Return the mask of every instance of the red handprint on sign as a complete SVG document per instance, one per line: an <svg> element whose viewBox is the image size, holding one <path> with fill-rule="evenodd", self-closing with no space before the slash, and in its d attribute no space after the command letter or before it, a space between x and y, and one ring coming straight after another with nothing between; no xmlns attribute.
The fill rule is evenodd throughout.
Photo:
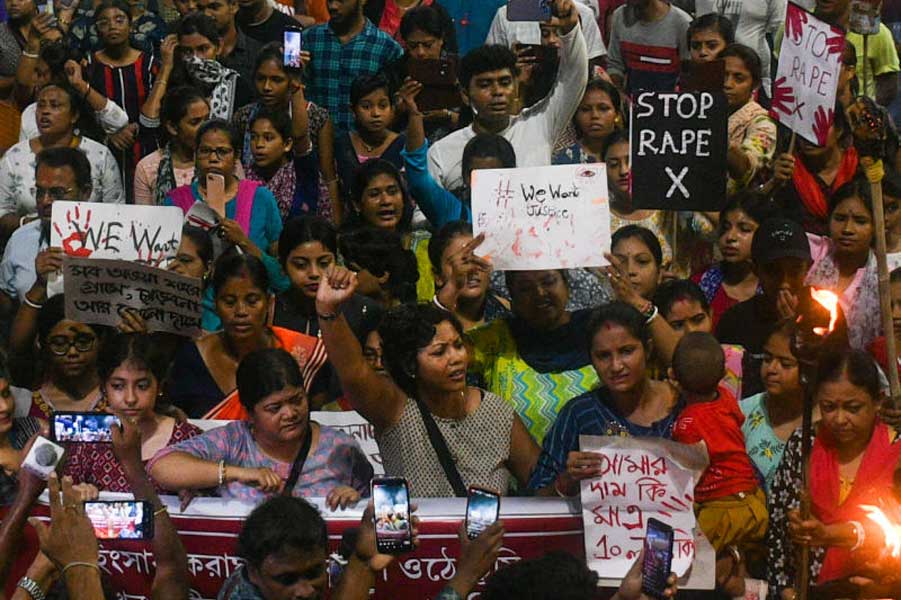
<svg viewBox="0 0 901 600"><path fill-rule="evenodd" d="M826 40L826 48L829 55L836 54L840 55L844 52L845 44L845 37L842 35L836 35L831 37Z"/></svg>
<svg viewBox="0 0 901 600"><path fill-rule="evenodd" d="M791 38L795 42L799 42L803 34L803 27L808 21L808 16L806 11L790 3L787 8L786 17L785 30L786 36Z"/></svg>
<svg viewBox="0 0 901 600"><path fill-rule="evenodd" d="M786 115L792 114L794 105L796 101L793 88L791 85L786 84L786 77L782 76L775 80L773 84L773 93L771 103L772 111L780 112Z"/></svg>
<svg viewBox="0 0 901 600"><path fill-rule="evenodd" d="M818 146L825 146L829 131L831 127L834 115L834 110L830 108L827 112L821 105L814 114L814 123L812 127L813 132L817 139Z"/></svg>
<svg viewBox="0 0 901 600"><path fill-rule="evenodd" d="M91 256L92 250L88 248L86 244L87 232L90 228L91 214L91 209L86 212L83 223L79 223L81 216L79 207L75 205L73 218L72 210L66 210L66 221L70 232L69 235L64 234L58 225L54 223L54 227L62 239L62 243L63 249L66 255L82 258Z"/></svg>

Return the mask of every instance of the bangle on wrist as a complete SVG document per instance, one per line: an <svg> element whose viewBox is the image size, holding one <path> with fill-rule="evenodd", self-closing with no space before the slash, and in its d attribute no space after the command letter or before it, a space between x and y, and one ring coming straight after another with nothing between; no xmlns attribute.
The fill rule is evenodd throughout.
<svg viewBox="0 0 901 600"><path fill-rule="evenodd" d="M26 576L24 576L17 582L17 588L20 588L27 592L33 600L46 600L46 596L44 592L40 587L37 582Z"/></svg>
<svg viewBox="0 0 901 600"><path fill-rule="evenodd" d="M168 513L168 507L164 505L153 513L154 518Z"/></svg>
<svg viewBox="0 0 901 600"><path fill-rule="evenodd" d="M23 303L27 306L36 310L40 310L44 307L42 303L38 303L33 301L28 298L27 294L25 294L22 299Z"/></svg>
<svg viewBox="0 0 901 600"><path fill-rule="evenodd" d="M73 568L80 567L91 568L97 571L98 575L100 574L100 570L99 566L95 563L76 561L68 564L64 566L61 570L61 575L64 576L66 575L67 571Z"/></svg>
<svg viewBox="0 0 901 600"><path fill-rule="evenodd" d="M320 321L334 321L338 318L339 314L336 310L336 312L322 313L317 310L317 316Z"/></svg>
<svg viewBox="0 0 901 600"><path fill-rule="evenodd" d="M219 487L223 486L225 482L226 470L225 461L221 459L218 463L218 485Z"/></svg>
<svg viewBox="0 0 901 600"><path fill-rule="evenodd" d="M438 298L437 294L435 294L432 299L432 303L438 308L447 312L453 312L451 309L443 305Z"/></svg>
<svg viewBox="0 0 901 600"><path fill-rule="evenodd" d="M39 57L39 53L33 53L23 49L21 52L21 55L26 58L33 59L38 59Z"/></svg>
<svg viewBox="0 0 901 600"><path fill-rule="evenodd" d="M849 521L854 530L856 537L856 542L850 549L851 553L859 549L864 545L866 537L866 533L864 527L860 522L856 521Z"/></svg>
<svg viewBox="0 0 901 600"><path fill-rule="evenodd" d="M571 496L563 492L560 488L560 480L559 476L556 480L555 478L554 486L554 490L559 497L564 498L570 498Z"/></svg>

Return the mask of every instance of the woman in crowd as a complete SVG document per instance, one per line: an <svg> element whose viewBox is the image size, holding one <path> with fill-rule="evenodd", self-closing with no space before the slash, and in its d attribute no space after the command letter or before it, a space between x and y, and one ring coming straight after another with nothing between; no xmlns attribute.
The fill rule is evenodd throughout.
<svg viewBox="0 0 901 600"><path fill-rule="evenodd" d="M338 179L346 184L353 181L362 164L374 159L383 159L398 169L403 165L401 151L405 143L405 135L396 133L390 129L395 121L394 108L387 80L381 75L360 75L352 84L350 90L350 104L354 117L354 127L352 131L340 133L335 138L335 155ZM351 198L354 189L344 188L344 199Z"/></svg>
<svg viewBox="0 0 901 600"><path fill-rule="evenodd" d="M319 176L315 156L311 151L305 153L296 146L291 118L285 113L262 109L251 119L249 128L252 154L252 161L248 168L248 179L261 182L274 194L282 221L295 216L317 214L319 198Z"/></svg>
<svg viewBox="0 0 901 600"><path fill-rule="evenodd" d="M80 95L67 84L49 83L38 92L36 114L39 133L38 137L18 143L8 150L0 161L0 214L32 214L37 210L34 193L35 181L35 157L41 150L54 147L75 147L85 152L92 166L91 173L92 184L91 201L96 202L121 203L125 201L121 175L113 155L106 146L77 134L74 130L81 113Z"/></svg>
<svg viewBox="0 0 901 600"><path fill-rule="evenodd" d="M65 318L65 297L61 294L51 298L44 303L37 318L37 333L40 344L43 369L43 378L39 387L33 392L29 415L49 420L53 411L104 412L107 408L107 400L103 396L97 371L97 363L100 338L98 330L91 326Z"/></svg>
<svg viewBox="0 0 901 600"><path fill-rule="evenodd" d="M141 135L139 123L142 108L152 88L160 66L153 58L152 51L142 52L131 45L129 37L131 18L128 4L123 0L104 0L95 9L94 18L103 48L94 54L87 79L91 86L124 109L128 115L130 123L113 135L109 136L108 145L117 150L117 158L126 182L133 182L136 163L145 155L157 149L156 138L152 135ZM131 185L127 185L126 190L129 201L133 202Z"/></svg>
<svg viewBox="0 0 901 600"><path fill-rule="evenodd" d="M708 13L695 18L689 25L687 34L690 58L693 63L702 63L715 61L721 51L735 42L734 26L728 17L715 13Z"/></svg>
<svg viewBox="0 0 901 600"><path fill-rule="evenodd" d="M396 164L380 159L365 161L352 177L351 197L353 212L346 221L345 228L352 229L362 224L393 232L400 236L404 248L410 250L415 254L419 275L417 286L417 298L421 301L428 301L434 293L434 283L428 256L429 232L421 230L411 231L411 223L413 212L413 204Z"/></svg>
<svg viewBox="0 0 901 600"><path fill-rule="evenodd" d="M573 144L557 149L552 160L553 164L603 163L605 150L612 133L623 129L624 123L620 91L609 82L600 78L592 80L587 84L583 98L573 117L572 125L573 133L576 139Z"/></svg>
<svg viewBox="0 0 901 600"><path fill-rule="evenodd" d="M339 430L321 425L311 420L305 382L295 358L284 350L271 348L252 352L242 359L235 375L242 404L247 417L162 450L154 458L149 466L150 474L164 487L174 491L216 488L222 498L234 498L257 503L266 497L277 494L307 497L324 497L332 509L352 505L368 492L373 470L354 438Z"/></svg>
<svg viewBox="0 0 901 600"><path fill-rule="evenodd" d="M539 441L543 440L555 417L566 401L591 389L598 383L584 340L584 333L591 316L590 308L571 312L567 309L569 290L565 272L561 270L505 272L507 288L510 292L512 317L498 319L467 333L472 345L471 371L482 377L487 390L507 400L512 404L534 438ZM444 305L450 308L457 306L453 303Z"/></svg>
<svg viewBox="0 0 901 600"><path fill-rule="evenodd" d="M728 178L727 195L747 187L767 169L776 149L777 132L775 123L769 116L767 111L754 100L755 93L760 87L762 72L761 61L756 51L744 45L732 44L719 53L718 58L724 61L725 74L724 89L729 108L727 166Z"/></svg>
<svg viewBox="0 0 901 600"><path fill-rule="evenodd" d="M168 355L161 352L153 337L147 335L119 333L109 338L103 343L97 362L102 392L107 402L107 410L123 421L129 421L141 430L141 458L145 464L160 450L201 433L200 429L186 421L179 421L164 414L164 398L162 391L169 364ZM76 443L66 444L67 459L64 474L71 476L75 483L92 486L100 491L127 493L131 491L126 477L110 443Z"/></svg>
<svg viewBox="0 0 901 600"><path fill-rule="evenodd" d="M253 159L249 127L251 121L264 107L271 113L286 113L295 122L295 102L299 102L298 109L305 107L309 142L318 161L319 195L317 214L332 219L339 202L339 191L334 158L334 128L327 110L303 97L303 88L297 74L289 72L284 66L281 46L276 43L268 44L257 54L253 82L259 100L235 110L233 122L243 143L242 162L245 166L250 165ZM303 149L295 138L294 145L296 150L303 154ZM302 58L308 53L302 52Z"/></svg>
<svg viewBox="0 0 901 600"><path fill-rule="evenodd" d="M874 233L874 224L869 182L860 176L835 191L830 200L829 211L829 238L808 234L813 264L807 276L806 283L816 288L828 288L839 296L839 304L847 322L849 341L852 348L864 349L882 333L878 287L878 277L875 254L871 249Z"/></svg>
<svg viewBox="0 0 901 600"><path fill-rule="evenodd" d="M845 350L840 352L831 352L819 359L815 396L821 419L816 427L809 467L809 490L802 487L801 431L796 431L789 439L769 493L770 528L767 534L768 560L767 571L771 598L780 598L785 590L789 595L796 578L795 548L799 543L811 546L810 576L812 584L841 579L862 572L862 553L854 553L861 542L881 534L864 525L868 520L860 504L879 504L880 498L892 489L893 476L901 453L901 445L896 442L897 434L878 418L878 412L881 396L879 378L875 362L860 350ZM813 512L808 520L802 520L797 509L802 493L809 495Z"/></svg>
<svg viewBox="0 0 901 600"><path fill-rule="evenodd" d="M357 274L359 282L358 293L372 300L379 306L386 309L399 305L416 302L417 298L417 282L420 277L416 262L416 257L411 251L404 248L402 239L396 232L365 226L342 231L339 240L340 254L346 265Z"/></svg>
<svg viewBox="0 0 901 600"><path fill-rule="evenodd" d="M15 475L20 467L24 457L21 451L35 434L40 432L42 424L39 419L31 416L23 417L15 417L16 405L15 398L10 388L9 377L5 365L0 365L0 506L5 506L11 503L15 497L17 489L17 480Z"/></svg>
<svg viewBox="0 0 901 600"><path fill-rule="evenodd" d="M765 191L778 187L774 197L789 217L803 225L806 231L821 235L827 234L829 229L828 220L830 200L837 190L854 179L858 169L859 159L844 111L836 111L833 123L821 147L801 138L797 139L795 154L782 153L774 162L773 178L768 184Z"/></svg>
<svg viewBox="0 0 901 600"><path fill-rule="evenodd" d="M786 443L794 432L801 424L804 392L800 384L798 360L792 349L792 328L790 323L783 323L776 326L770 333L764 346L764 357L761 369L761 377L766 391L741 400L740 406L745 418L742 429L748 454L765 481L765 490L769 492L784 452Z"/></svg>
<svg viewBox="0 0 901 600"><path fill-rule="evenodd" d="M439 307L443 306L440 300L441 295L451 294L457 300L453 313L466 331L493 321L502 316L509 316L509 303L489 290L490 272L476 268L460 268L455 265L465 257L469 245L473 240L471 223L464 221L451 221L445 225L431 238L429 246L429 256L435 281L436 295L433 300Z"/></svg>
<svg viewBox="0 0 901 600"><path fill-rule="evenodd" d="M278 291L287 287L287 281L272 253L282 227L282 222L275 198L269 190L258 182L239 178L236 172L238 141L233 128L225 121L214 119L203 124L197 131L195 177L191 184L175 188L167 196L163 205L178 206L186 215L195 203L220 204L215 210L225 212L217 230L218 235L229 243L262 260L268 270L271 281ZM221 176L225 181L223 198L210 198L208 192L208 175ZM215 330L215 318L203 324L207 330Z"/></svg>
<svg viewBox="0 0 901 600"><path fill-rule="evenodd" d="M776 214L776 207L769 198L760 193L752 191L741 191L730 198L720 214L718 245L722 260L714 264L703 272L695 274L692 278L702 289L712 310L713 324L715 329L721 315L735 304L751 298L759 292L759 284L751 258L751 244L755 231L762 222Z"/></svg>
<svg viewBox="0 0 901 600"><path fill-rule="evenodd" d="M160 45L168 30L168 26L162 17L148 8L147 2L129 2L126 4L128 19L125 31L130 40L132 46L149 55L158 52ZM80 51L86 54L102 49L105 41L103 28L97 21L100 8L96 4L93 9L84 10L80 17L76 18L69 29L69 34L73 46L77 46ZM71 4L73 10L79 5ZM89 8L91 5L81 5ZM162 2L154 3L159 6Z"/></svg>
<svg viewBox="0 0 901 600"><path fill-rule="evenodd" d="M175 357L168 382L167 394L171 403L182 410L191 418L239 419L245 416L236 391L236 371L241 360L253 351L269 348L282 348L288 351L301 363L306 381L311 382L324 360L324 355L316 350L320 345L317 338L279 327L268 327L270 307L270 285L266 269L260 260L248 254L229 251L219 258L214 269L212 284L216 312L222 323L222 328L182 347Z"/></svg>
<svg viewBox="0 0 901 600"><path fill-rule="evenodd" d="M425 45L425 50L433 50L437 47L456 54L457 48L453 22L445 9L436 0L373 0L364 5L364 15L378 27L411 52L420 46L410 45L411 31L419 30L421 37L412 39L423 39L419 43ZM423 27L420 22L425 19L431 22L437 20L441 25L441 30L437 32L435 26ZM423 13L430 13L427 18Z"/></svg>
<svg viewBox="0 0 901 600"><path fill-rule="evenodd" d="M237 72L224 66L217 61L222 47L222 39L213 18L201 13L192 13L180 20L177 32L177 40L179 56L173 78L179 85L188 84L197 87L206 94L210 104L211 117L227 121L231 119L236 109L251 102L253 98L253 91L249 82L245 81ZM161 93L166 94L165 83Z"/></svg>
<svg viewBox="0 0 901 600"><path fill-rule="evenodd" d="M411 83L419 83L412 79L410 68L411 61L448 61L448 65L456 60L456 37L453 22L443 7L437 3L427 5L423 3L405 12L401 20L399 32L405 52L402 57L386 66L384 73L388 80L390 89L395 90L403 97L405 83L410 76ZM435 143L459 127L461 118L459 103L423 112L424 128L425 134L430 143ZM402 101L395 106L397 119L395 126L399 132L404 129L404 117L409 117L409 107Z"/></svg>
<svg viewBox="0 0 901 600"><path fill-rule="evenodd" d="M646 300L652 300L662 279L663 269L663 253L658 239L651 230L635 225L626 225L616 230L613 235L611 245L611 254L616 258L625 277L638 295Z"/></svg>
<svg viewBox="0 0 901 600"><path fill-rule="evenodd" d="M645 317L632 307L619 301L603 306L594 314L583 333L587 331L592 365L603 385L569 400L546 435L541 455L528 486L543 495L578 496L580 480L599 476L600 456L594 453L579 451L579 435L595 435L670 438L674 422L683 406L675 389L667 383L648 379L650 336Z"/></svg>
<svg viewBox="0 0 901 600"><path fill-rule="evenodd" d="M143 157L135 168L134 189L134 200L136 204L162 205L168 193L179 186L191 185L194 175L196 157L195 152L198 128L209 118L210 110L206 98L196 88L188 87L174 88L166 97L159 117L168 142L159 149Z"/></svg>
<svg viewBox="0 0 901 600"><path fill-rule="evenodd" d="M538 454L537 447L511 406L492 393L468 386L466 382L467 351L462 338L462 327L453 315L430 304L402 306L392 310L380 326L385 362L391 377L385 378L372 369L360 349L360 345L340 311L341 306L353 296L357 286L357 276L345 269L333 267L320 285L316 301L322 336L351 405L373 424L387 474L407 478L412 496L441 497L466 495L466 485L479 485L506 495L512 474L521 485L525 485ZM441 436L447 449L437 450L433 445ZM454 464L454 469L445 471L441 464ZM439 459L439 451L447 460Z"/></svg>

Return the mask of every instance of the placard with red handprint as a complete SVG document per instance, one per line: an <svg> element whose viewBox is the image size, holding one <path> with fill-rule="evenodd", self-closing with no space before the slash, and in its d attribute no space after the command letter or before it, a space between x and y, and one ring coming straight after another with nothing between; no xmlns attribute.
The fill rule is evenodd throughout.
<svg viewBox="0 0 901 600"><path fill-rule="evenodd" d="M67 255L80 258L102 258L135 261L157 267L176 254L180 241L184 215L179 207L167 207L63 201L53 203L51 222L51 246L62 248Z"/></svg>
<svg viewBox="0 0 901 600"><path fill-rule="evenodd" d="M831 126L841 65L841 57L846 43L845 34L841 29L822 21L795 4L789 2L786 10L785 35L781 47L776 77L773 84L771 114L779 121L810 142L818 145L822 144L824 128L827 133Z"/></svg>

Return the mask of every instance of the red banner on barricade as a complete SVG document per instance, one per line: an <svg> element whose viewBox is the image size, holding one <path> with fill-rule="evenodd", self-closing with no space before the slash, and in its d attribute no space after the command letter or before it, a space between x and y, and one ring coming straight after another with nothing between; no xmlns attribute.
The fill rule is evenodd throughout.
<svg viewBox="0 0 901 600"><path fill-rule="evenodd" d="M419 506L421 545L414 553L402 556L377 579L374 599L421 600L433 597L455 573L459 546L457 533L465 508L465 500L451 499L414 500ZM236 539L249 508L243 504L212 499L196 499L185 514L178 514L176 498L166 497L167 503L187 552L193 599L215 599L222 584L242 563L235 553ZM582 520L577 505L558 499L531 499L511 498L502 500L502 515L506 531L503 547L494 569L513 562L539 556L554 550L562 550L577 556L584 556ZM155 567L151 543L136 541L102 541L99 564L122 598L137 600L148 598ZM337 546L345 529L359 525L363 505L357 510L326 514L332 550ZM5 588L9 596L37 551L37 540L28 526L26 541ZM37 516L49 517L49 508L40 504L34 511ZM478 591L469 597L478 598Z"/></svg>

